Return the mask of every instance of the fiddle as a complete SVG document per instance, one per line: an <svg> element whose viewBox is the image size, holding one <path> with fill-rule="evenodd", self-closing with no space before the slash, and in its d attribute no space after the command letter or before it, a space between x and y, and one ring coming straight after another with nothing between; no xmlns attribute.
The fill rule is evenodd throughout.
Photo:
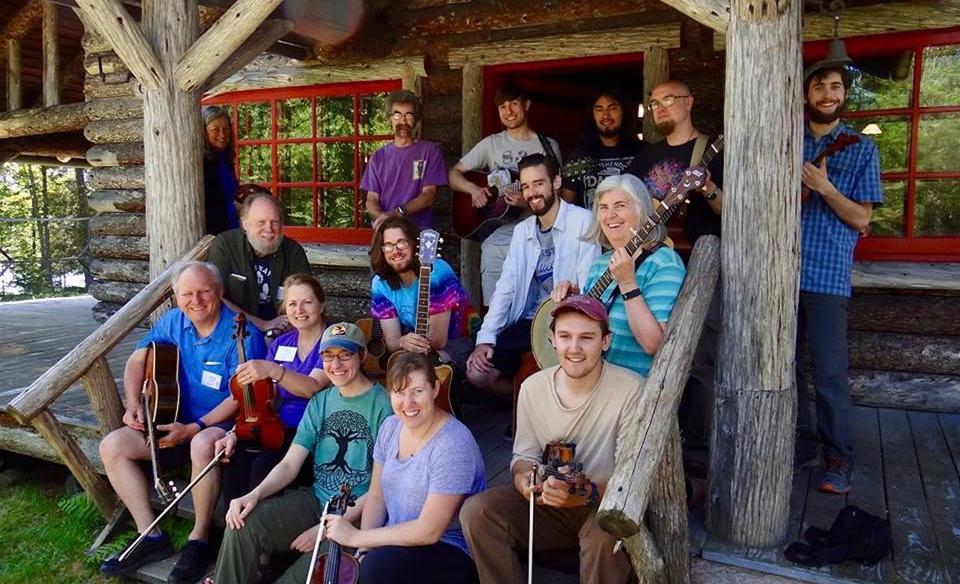
<svg viewBox="0 0 960 584"><path fill-rule="evenodd" d="M327 552L316 557L325 526L325 521L328 513L344 516L347 509L355 504L356 496L352 495L350 485L345 483L340 486L340 494L332 498L325 508L314 550L314 558L309 569L307 584L357 584L359 576L359 562L352 556L342 550L341 545L331 539Z"/></svg>
<svg viewBox="0 0 960 584"><path fill-rule="evenodd" d="M568 493L587 499L587 505L591 506L593 501L597 496L596 485L590 481L583 471L583 464L574 462L575 458L576 444L556 441L548 443L542 455L542 463L539 467L541 478L554 477L568 484ZM567 471L562 473L559 469L566 466Z"/></svg>
<svg viewBox="0 0 960 584"><path fill-rule="evenodd" d="M255 381L251 383L241 383L235 373L230 380L230 390L233 397L240 405L235 422L235 431L239 440L256 441L265 449L270 450L280 448L284 442L284 427L276 412L275 405L277 397L277 392L273 381L268 378ZM245 355L244 342L246 335L246 316L241 312L236 315L234 338L236 342L239 363L243 363L247 360Z"/></svg>

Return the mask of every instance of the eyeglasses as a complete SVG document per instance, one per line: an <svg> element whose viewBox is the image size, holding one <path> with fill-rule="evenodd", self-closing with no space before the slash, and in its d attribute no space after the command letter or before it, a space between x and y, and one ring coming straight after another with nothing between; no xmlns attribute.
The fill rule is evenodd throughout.
<svg viewBox="0 0 960 584"><path fill-rule="evenodd" d="M381 249L384 253L389 254L394 252L394 250L404 251L410 248L410 242L406 239L401 239L393 243L385 243L381 245Z"/></svg>
<svg viewBox="0 0 960 584"><path fill-rule="evenodd" d="M391 115L392 119L396 121L407 120L412 120L410 121L416 120L416 115L412 112L405 112L394 111Z"/></svg>
<svg viewBox="0 0 960 584"><path fill-rule="evenodd" d="M347 353L340 353L333 355L329 355L325 353L321 355L322 361L325 363L331 363L335 361L337 362L344 363L349 362L355 355L355 353L345 352Z"/></svg>
<svg viewBox="0 0 960 584"><path fill-rule="evenodd" d="M651 99L648 105L651 110L656 110L662 107L669 107L674 104L677 99L688 98L692 96L688 95L667 95L662 98L662 100Z"/></svg>

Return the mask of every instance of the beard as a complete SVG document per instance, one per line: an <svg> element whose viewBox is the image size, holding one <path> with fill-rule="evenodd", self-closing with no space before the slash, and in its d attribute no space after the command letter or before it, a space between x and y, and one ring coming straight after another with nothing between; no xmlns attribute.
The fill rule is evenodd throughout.
<svg viewBox="0 0 960 584"><path fill-rule="evenodd" d="M394 265L389 259L387 262L388 266L397 274L402 274L413 270L414 266L414 258L411 256L404 260L402 264Z"/></svg>
<svg viewBox="0 0 960 584"><path fill-rule="evenodd" d="M597 130L598 134L602 137L609 138L615 137L619 135L621 129L618 125L617 127L611 126L605 127L598 127Z"/></svg>
<svg viewBox="0 0 960 584"><path fill-rule="evenodd" d="M676 123L672 120L668 119L661 122L655 122L655 126L658 132L663 136L667 136L671 134L676 128Z"/></svg>
<svg viewBox="0 0 960 584"><path fill-rule="evenodd" d="M412 134L413 130L412 126L408 125L404 123L400 123L394 128L394 133L395 137L399 136L402 134L408 136Z"/></svg>
<svg viewBox="0 0 960 584"><path fill-rule="evenodd" d="M262 257L268 256L276 253L279 248L282 241L282 235L273 241L268 243L257 238L252 234L248 234L247 237L248 242L253 249L257 256Z"/></svg>
<svg viewBox="0 0 960 584"><path fill-rule="evenodd" d="M539 217L544 215L552 209L556 201L556 194L551 188L551 192L543 195L543 207L536 210L531 207L530 212L535 215Z"/></svg>
<svg viewBox="0 0 960 584"><path fill-rule="evenodd" d="M808 114L810 120L819 124L829 124L840 118L847 110L847 102L845 99L830 113L824 113L809 104L805 104L805 109Z"/></svg>

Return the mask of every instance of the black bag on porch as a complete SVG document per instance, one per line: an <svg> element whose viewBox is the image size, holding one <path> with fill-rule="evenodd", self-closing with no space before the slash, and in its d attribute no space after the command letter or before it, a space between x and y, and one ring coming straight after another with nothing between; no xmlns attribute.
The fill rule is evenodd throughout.
<svg viewBox="0 0 960 584"><path fill-rule="evenodd" d="M784 554L787 559L798 564L817 567L849 560L857 560L867 563L876 563L889 555L892 544L891 527L887 520L870 514L856 506L848 506L841 510L830 529L826 530L812 526L803 534L807 542L794 542L785 549Z"/></svg>

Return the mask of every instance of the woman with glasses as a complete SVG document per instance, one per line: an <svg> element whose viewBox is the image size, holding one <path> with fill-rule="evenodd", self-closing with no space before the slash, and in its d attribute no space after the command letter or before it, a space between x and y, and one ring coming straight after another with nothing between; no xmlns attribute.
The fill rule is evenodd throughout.
<svg viewBox="0 0 960 584"><path fill-rule="evenodd" d="M457 518L461 506L468 497L485 489L484 464L479 448L469 429L453 417L434 405L440 387L432 366L422 354L402 353L386 376L394 415L384 421L374 449L374 469L359 529L354 526L349 517L328 516L325 531L326 536L346 547L355 548L361 561L359 582L363 584L446 583L456 584L475 582L478 576Z"/></svg>
<svg viewBox="0 0 960 584"><path fill-rule="evenodd" d="M440 257L435 260L430 278L428 334L424 337L415 333L420 265L417 253L417 243L420 230L413 222L401 217L391 217L382 222L375 233L369 253L374 274L371 290L371 317L379 320L388 349L392 352L402 350L419 353L440 352L443 359L451 364L457 373L464 374L466 361L474 347L474 336L480 324L479 316L472 306L465 290L448 263Z"/></svg>
<svg viewBox="0 0 960 584"><path fill-rule="evenodd" d="M231 501L226 516L227 527L217 563L215 577L207 582L239 584L256 582L260 555L294 550L303 554L275 582L291 584L305 581L324 505L347 483L358 497L357 504L349 508L345 516L348 521L357 521L363 508L373 469L374 446L381 424L391 413L390 398L381 385L370 381L360 370L367 342L363 334L353 323L337 323L326 328L318 347L324 371L333 387L315 394L309 401L291 445L283 458L255 488L245 495ZM292 483L311 455L314 478L312 489L289 490L278 497L269 498Z"/></svg>

